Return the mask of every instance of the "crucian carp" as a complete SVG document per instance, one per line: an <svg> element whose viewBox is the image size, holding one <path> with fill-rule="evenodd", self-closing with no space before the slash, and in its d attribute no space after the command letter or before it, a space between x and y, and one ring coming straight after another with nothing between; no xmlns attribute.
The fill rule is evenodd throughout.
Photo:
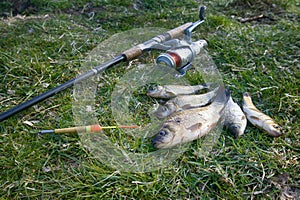
<svg viewBox="0 0 300 200"><path fill-rule="evenodd" d="M174 98L167 101L164 105L160 105L156 111L154 112L155 116L156 116L161 119L166 117L176 112L193 108L202 107L207 105L212 102L215 97L217 93L218 87L213 90L207 93L194 95L180 95Z"/></svg>
<svg viewBox="0 0 300 200"><path fill-rule="evenodd" d="M156 86L151 89L150 88L147 92L147 95L155 98L159 98L168 99L173 98L179 95L186 95L198 93L201 90L210 88L211 84L209 83L203 83L205 84L191 86L175 85L170 85Z"/></svg>
<svg viewBox="0 0 300 200"><path fill-rule="evenodd" d="M218 90L217 95L214 101L210 105L203 107L180 111L173 114L168 117L163 124L162 128L159 131L154 137L153 142L153 146L157 148L169 148L179 144L189 142L197 139L209 133L212 129L216 127L223 115L224 109L227 102L230 96L229 90L225 90L225 88L220 86Z"/></svg>

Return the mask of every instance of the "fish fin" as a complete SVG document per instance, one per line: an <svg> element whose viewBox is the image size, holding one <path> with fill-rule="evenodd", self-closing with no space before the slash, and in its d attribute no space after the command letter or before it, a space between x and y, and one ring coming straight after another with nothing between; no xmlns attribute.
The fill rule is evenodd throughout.
<svg viewBox="0 0 300 200"><path fill-rule="evenodd" d="M187 104L181 107L183 108L181 109L186 110L194 107L190 104Z"/></svg>
<svg viewBox="0 0 300 200"><path fill-rule="evenodd" d="M249 118L250 119L257 121L262 120L260 118L256 116L250 115Z"/></svg>
<svg viewBox="0 0 300 200"><path fill-rule="evenodd" d="M196 124L195 124L191 126L188 128L186 129L192 130L190 131L194 132L200 129L202 125L202 123L198 123Z"/></svg>

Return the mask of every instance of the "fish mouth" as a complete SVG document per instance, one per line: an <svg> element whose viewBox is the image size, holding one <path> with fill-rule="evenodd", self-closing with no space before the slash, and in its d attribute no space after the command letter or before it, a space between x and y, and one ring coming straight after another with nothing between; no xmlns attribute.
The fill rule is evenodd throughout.
<svg viewBox="0 0 300 200"><path fill-rule="evenodd" d="M279 125L274 125L273 124L272 129L270 132L271 135L275 137L278 137L282 135L282 131L281 127L277 126Z"/></svg>
<svg viewBox="0 0 300 200"><path fill-rule="evenodd" d="M236 125L232 125L227 128L233 133L233 134L235 138L237 138L241 135L242 135L240 131L240 127Z"/></svg>
<svg viewBox="0 0 300 200"><path fill-rule="evenodd" d="M165 106L161 106L161 104L155 112L154 111L155 116L159 118L160 119L164 118L168 115L165 113L167 112L167 108Z"/></svg>
<svg viewBox="0 0 300 200"><path fill-rule="evenodd" d="M150 95L156 92L157 91L153 88L149 89L146 91L147 96L148 95Z"/></svg>
<svg viewBox="0 0 300 200"><path fill-rule="evenodd" d="M169 108L171 106L167 105L163 105L165 106L159 106L159 107L154 113L157 118L161 119L165 118L171 114L172 114L172 112L173 110Z"/></svg>

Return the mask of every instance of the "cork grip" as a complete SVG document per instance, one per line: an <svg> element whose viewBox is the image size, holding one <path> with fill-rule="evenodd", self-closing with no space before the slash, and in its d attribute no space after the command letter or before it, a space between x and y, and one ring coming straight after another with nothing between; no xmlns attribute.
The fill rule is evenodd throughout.
<svg viewBox="0 0 300 200"><path fill-rule="evenodd" d="M193 24L192 22L188 22L188 23L182 25L167 32L171 37L172 39L177 38L183 35L184 34L184 30L191 26Z"/></svg>
<svg viewBox="0 0 300 200"><path fill-rule="evenodd" d="M158 37L162 40L159 42L164 42L167 40L177 38L183 35L184 34L184 30L193 24L194 23L190 22L173 29L169 31L164 34L155 37ZM123 52L123 55L125 55L127 61L131 60L141 55L144 49L143 50L140 46L142 45L137 45ZM152 39L150 40L143 43L144 45L148 44L150 43L148 42L152 40L154 42L156 41ZM167 34L167 38L166 36Z"/></svg>
<svg viewBox="0 0 300 200"><path fill-rule="evenodd" d="M141 55L142 53L142 49L137 46L135 46L131 48L123 52L123 53L126 57L127 62L128 61L133 59Z"/></svg>

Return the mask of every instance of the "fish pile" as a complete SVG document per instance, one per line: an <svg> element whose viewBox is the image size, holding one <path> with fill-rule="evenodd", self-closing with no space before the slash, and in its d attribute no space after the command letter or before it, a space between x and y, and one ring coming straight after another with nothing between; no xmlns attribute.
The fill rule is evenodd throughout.
<svg viewBox="0 0 300 200"><path fill-rule="evenodd" d="M147 95L154 98L164 99L166 102L158 107L154 113L155 116L164 120L162 127L154 137L153 142L154 147L159 148L169 148L182 143L190 142L206 135L217 126L220 121L224 118L224 126L233 134L237 137L243 135L247 124L247 120L255 126L262 129L272 136L277 137L282 134L280 126L275 123L273 119L260 111L253 104L250 94L246 92L243 95L243 100L242 109L238 104L234 102L230 94L230 91L223 86L219 86L206 93L198 94L205 89L210 89L214 85L205 83L200 85L191 86L173 85L169 85L157 86L147 91Z"/></svg>

